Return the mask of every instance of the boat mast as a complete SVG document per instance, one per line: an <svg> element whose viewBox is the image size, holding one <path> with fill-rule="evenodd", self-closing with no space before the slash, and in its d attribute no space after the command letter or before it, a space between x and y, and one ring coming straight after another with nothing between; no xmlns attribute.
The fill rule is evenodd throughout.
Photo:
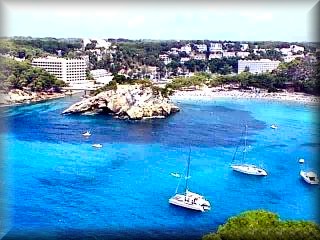
<svg viewBox="0 0 320 240"><path fill-rule="evenodd" d="M245 160L245 156L247 151L247 125L245 125L245 134L244 143L243 158L243 162Z"/></svg>
<svg viewBox="0 0 320 240"><path fill-rule="evenodd" d="M189 173L190 161L191 147L189 147L189 151L188 162L187 170L186 179L185 194L185 196L188 189L188 183Z"/></svg>

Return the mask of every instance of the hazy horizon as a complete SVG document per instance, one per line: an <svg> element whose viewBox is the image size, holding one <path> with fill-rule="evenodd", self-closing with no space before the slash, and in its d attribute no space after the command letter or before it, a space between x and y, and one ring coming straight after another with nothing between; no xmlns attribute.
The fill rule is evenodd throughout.
<svg viewBox="0 0 320 240"><path fill-rule="evenodd" d="M2 0L2 6L4 23L2 36L12 37L17 36L40 38L46 37L61 38L112 38L117 39L122 38L132 40L165 40L169 41L186 40L235 41L249 41L314 42L315 22L311 13L318 1L312 0L301 2L249 2L223 2L213 3L202 1L195 3L190 2L158 3L151 2L146 3L140 2L135 3L120 1L116 3L88 2L79 2L75 3L71 1L54 3L50 2L14 1Z"/></svg>

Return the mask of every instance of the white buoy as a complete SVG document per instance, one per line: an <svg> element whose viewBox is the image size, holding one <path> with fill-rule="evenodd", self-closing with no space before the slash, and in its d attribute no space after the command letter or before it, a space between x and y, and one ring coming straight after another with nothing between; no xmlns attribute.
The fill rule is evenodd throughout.
<svg viewBox="0 0 320 240"><path fill-rule="evenodd" d="M299 158L299 163L304 163L305 161L302 157L300 160Z"/></svg>

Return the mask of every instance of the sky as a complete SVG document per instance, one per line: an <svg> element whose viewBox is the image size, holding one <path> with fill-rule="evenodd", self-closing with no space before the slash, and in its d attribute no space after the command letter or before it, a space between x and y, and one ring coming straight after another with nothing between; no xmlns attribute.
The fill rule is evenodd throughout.
<svg viewBox="0 0 320 240"><path fill-rule="evenodd" d="M315 21L310 18L310 12L319 0L289 1L285 0L279 1L199 1L157 1L153 0L132 2L121 0L116 0L104 2L100 1L59 1L44 0L40 1L34 0L0 0L1 6L1 22L3 23L1 35L8 36L52 37L61 38L111 38L181 40L204 40L264 41L273 40L293 42L310 41L314 40Z"/></svg>

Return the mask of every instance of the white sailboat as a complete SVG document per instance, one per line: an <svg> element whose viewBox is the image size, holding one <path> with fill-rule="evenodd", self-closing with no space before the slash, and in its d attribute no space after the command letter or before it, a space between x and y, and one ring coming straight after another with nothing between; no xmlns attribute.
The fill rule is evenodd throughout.
<svg viewBox="0 0 320 240"><path fill-rule="evenodd" d="M210 210L210 205L209 201L205 199L202 195L189 191L188 186L189 173L190 161L190 154L191 150L190 149L188 161L187 172L185 179L186 183L185 187L185 191L182 193L177 193L180 182L182 178L180 178L180 180L176 189L176 192L174 196L169 199L169 203L178 206L189 209L203 212L209 210Z"/></svg>
<svg viewBox="0 0 320 240"><path fill-rule="evenodd" d="M240 172L246 174L260 176L266 176L267 174L266 170L255 165L249 164L232 164L231 167L234 171ZM243 154L243 161L245 161L246 154L247 150L247 126L246 124L245 131L244 147ZM236 153L236 151L233 158L233 160L234 160Z"/></svg>

